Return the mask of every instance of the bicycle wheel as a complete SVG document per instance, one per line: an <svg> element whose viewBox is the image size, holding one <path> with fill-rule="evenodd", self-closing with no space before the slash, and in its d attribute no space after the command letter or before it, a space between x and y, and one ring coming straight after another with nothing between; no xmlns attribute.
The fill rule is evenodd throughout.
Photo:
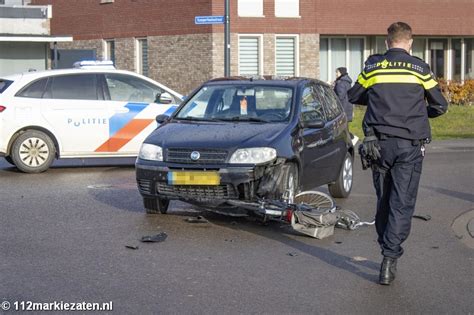
<svg viewBox="0 0 474 315"><path fill-rule="evenodd" d="M295 204L305 204L317 210L322 210L331 211L335 209L335 203L333 199L328 195L322 192L316 191L305 191L300 193L295 196Z"/></svg>

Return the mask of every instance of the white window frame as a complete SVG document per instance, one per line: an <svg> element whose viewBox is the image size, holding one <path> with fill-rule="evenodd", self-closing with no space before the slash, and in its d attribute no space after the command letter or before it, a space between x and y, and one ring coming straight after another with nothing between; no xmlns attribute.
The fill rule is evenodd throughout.
<svg viewBox="0 0 474 315"><path fill-rule="evenodd" d="M429 51L428 37L420 36L421 37L417 36L416 35L416 39L420 39L424 40L425 50L424 48L423 59L426 63L430 63L427 61L429 57ZM410 48L410 52L408 53L412 54L412 48Z"/></svg>
<svg viewBox="0 0 474 315"><path fill-rule="evenodd" d="M264 14L264 5L263 0L237 0L237 12L239 17L265 17ZM254 13L257 10L251 10L251 12L250 13L241 11L241 1L243 2L247 2L247 4L251 3L253 4L254 3L258 5L260 5L259 10L262 13L260 14L259 15L260 12Z"/></svg>
<svg viewBox="0 0 474 315"><path fill-rule="evenodd" d="M111 57L110 55L109 57L108 44L109 42L113 42L114 44L114 55L115 53L115 39L104 39L103 42L103 52L104 60L112 60ZM115 67L115 60L113 60L114 64Z"/></svg>
<svg viewBox="0 0 474 315"><path fill-rule="evenodd" d="M136 72L142 75L143 75L142 71L141 70L140 64L143 64L142 55L140 49L140 41L142 40L146 40L147 42L147 48L148 46L148 38L146 37L138 37L140 38L135 38L135 66Z"/></svg>
<svg viewBox="0 0 474 315"><path fill-rule="evenodd" d="M363 39L363 59L362 63L368 58L367 41L367 36L321 36L320 38L328 39L328 62L327 77L329 81L334 81L333 76L335 72L335 69L331 69L332 62L331 53L331 39L344 38L346 41L346 53L345 57L346 61L346 68L350 71L350 46L349 48L350 39ZM357 78L353 78L353 80L357 80Z"/></svg>
<svg viewBox="0 0 474 315"><path fill-rule="evenodd" d="M451 55L451 38L453 37L444 36L446 37L440 36L428 36L430 37L425 37L426 41L425 42L426 46L425 57L426 57L424 61L431 67L431 56L430 39L437 40L435 39L442 40L446 40L446 46L444 50L445 56L445 62L446 76L443 80L452 80L452 66L451 61L452 61L450 57Z"/></svg>
<svg viewBox="0 0 474 315"><path fill-rule="evenodd" d="M459 39L461 42L461 68L460 79L463 84L466 78L466 43L466 39L473 39L473 37L467 36L461 37L463 36L457 36L448 38L450 45L450 50L447 54L451 57L450 58L448 66L448 70L450 70L450 75L449 80L452 80L452 77L454 70L452 69L453 65L454 51L452 44L452 40L455 39Z"/></svg>
<svg viewBox="0 0 474 315"><path fill-rule="evenodd" d="M238 34L237 52L238 66L238 75L242 75L240 73L240 39L243 37L254 37L258 38L258 49L259 53L258 60L259 64L258 69L258 75L262 75L263 71L264 52L263 49L263 34Z"/></svg>
<svg viewBox="0 0 474 315"><path fill-rule="evenodd" d="M277 72L277 68L276 55L277 53L276 48L276 44L277 38L294 38L295 40L295 72L294 76L296 77L299 76L300 61L299 50L299 35L297 34L275 34L274 41L274 45L275 49L274 50L274 61L275 59L274 66L274 71L275 75Z"/></svg>
<svg viewBox="0 0 474 315"><path fill-rule="evenodd" d="M297 6L297 11L298 9L297 15L293 15L277 14L277 9L278 3L279 1L286 1L284 0L275 0L275 17L282 18L301 18L300 11L300 0L292 0L296 2ZM280 2L280 6L281 4L281 2Z"/></svg>

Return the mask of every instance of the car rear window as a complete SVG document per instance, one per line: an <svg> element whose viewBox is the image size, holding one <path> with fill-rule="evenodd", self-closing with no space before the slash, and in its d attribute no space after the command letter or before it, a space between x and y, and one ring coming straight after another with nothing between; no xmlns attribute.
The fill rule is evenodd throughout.
<svg viewBox="0 0 474 315"><path fill-rule="evenodd" d="M8 80L0 79L0 94L4 92L13 82L14 81Z"/></svg>
<svg viewBox="0 0 474 315"><path fill-rule="evenodd" d="M48 78L44 78L39 80L38 80L31 83L21 90L21 91L16 95L21 97L36 98L42 98L46 85Z"/></svg>

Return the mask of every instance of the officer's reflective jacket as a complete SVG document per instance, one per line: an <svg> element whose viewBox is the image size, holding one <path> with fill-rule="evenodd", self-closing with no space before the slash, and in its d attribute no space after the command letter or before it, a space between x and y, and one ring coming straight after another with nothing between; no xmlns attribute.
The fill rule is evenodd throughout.
<svg viewBox="0 0 474 315"><path fill-rule="evenodd" d="M366 61L364 69L354 86L348 91L349 101L354 104L367 105L367 110L364 119L364 124L374 129L379 133L395 136L407 139L424 139L432 137L428 119L442 115L447 111L448 104L441 92L438 84L434 78L429 66L422 60L409 54L404 49L392 48L382 55L378 54L370 56Z"/></svg>

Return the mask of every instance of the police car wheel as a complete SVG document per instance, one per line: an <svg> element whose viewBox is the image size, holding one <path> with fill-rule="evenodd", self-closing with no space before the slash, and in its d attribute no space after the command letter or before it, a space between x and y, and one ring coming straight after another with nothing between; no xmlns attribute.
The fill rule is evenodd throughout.
<svg viewBox="0 0 474 315"><path fill-rule="evenodd" d="M13 162L20 171L27 173L40 173L45 171L49 168L55 157L56 149L54 144L50 137L43 132L35 130L28 130L17 137L13 144L10 155Z"/></svg>
<svg viewBox="0 0 474 315"><path fill-rule="evenodd" d="M156 198L151 198L143 197L144 208L145 208L147 214L157 214L162 213L160 214L165 214L167 213L170 201L166 199Z"/></svg>
<svg viewBox="0 0 474 315"><path fill-rule="evenodd" d="M328 185L329 191L332 197L339 198L347 198L350 194L352 188L353 180L353 159L350 153L346 153L346 155L336 182Z"/></svg>

